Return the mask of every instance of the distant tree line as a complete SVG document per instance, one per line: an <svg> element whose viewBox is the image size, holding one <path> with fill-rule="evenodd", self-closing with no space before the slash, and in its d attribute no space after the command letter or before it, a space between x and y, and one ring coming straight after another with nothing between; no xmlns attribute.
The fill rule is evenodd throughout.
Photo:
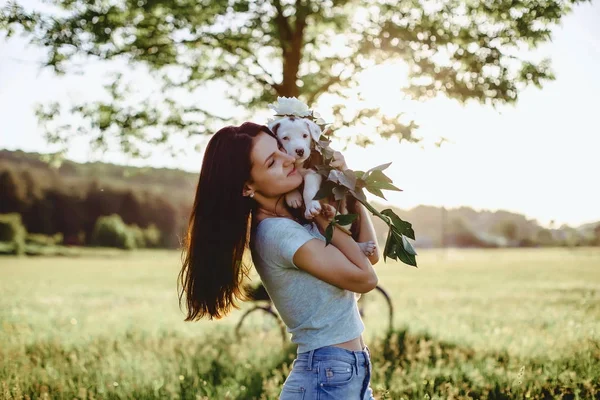
<svg viewBox="0 0 600 400"><path fill-rule="evenodd" d="M124 166L97 162L81 164L67 160L54 169L43 160L46 155L19 151L0 150L0 215L17 213L20 218L5 217L6 224L23 225L26 231L24 241L37 244L51 243L83 246L106 245L124 248L147 247L177 248L192 206L198 174L174 169ZM600 222L574 227L564 226L548 229L520 214L504 211L475 210L469 207L450 209L421 205L406 211L390 205L379 205L380 209L390 207L402 218L412 222L416 233L416 246L420 248L434 247L527 247L550 246L600 246ZM373 218L380 245L386 242L387 227L379 218ZM5 235L19 231L17 227L6 227ZM0 243L3 233L0 225Z"/></svg>
<svg viewBox="0 0 600 400"><path fill-rule="evenodd" d="M185 216L187 212L184 206L168 198L164 195L134 188L114 187L96 179L91 179L86 183L81 180L74 184L47 170L21 168L0 164L0 214L16 213L20 214L22 223L28 233L52 236L61 233L63 244L84 246L93 244L94 230L100 217L118 215L124 224L144 229L155 227L160 233L156 247L175 248L179 246L179 240L186 222Z"/></svg>

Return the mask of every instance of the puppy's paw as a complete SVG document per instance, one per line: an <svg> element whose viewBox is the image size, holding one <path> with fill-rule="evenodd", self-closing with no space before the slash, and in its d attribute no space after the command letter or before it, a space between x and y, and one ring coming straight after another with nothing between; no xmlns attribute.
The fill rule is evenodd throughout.
<svg viewBox="0 0 600 400"><path fill-rule="evenodd" d="M313 200L306 205L305 216L305 218L310 219L311 219L318 215L321 211L321 205L319 201Z"/></svg>
<svg viewBox="0 0 600 400"><path fill-rule="evenodd" d="M286 202L289 207L295 208L299 208L303 205L302 195L299 191L295 190L291 192L286 194Z"/></svg>
<svg viewBox="0 0 600 400"><path fill-rule="evenodd" d="M367 241L369 242L358 243L359 246L363 253L368 256L372 256L376 250L376 245L374 241Z"/></svg>

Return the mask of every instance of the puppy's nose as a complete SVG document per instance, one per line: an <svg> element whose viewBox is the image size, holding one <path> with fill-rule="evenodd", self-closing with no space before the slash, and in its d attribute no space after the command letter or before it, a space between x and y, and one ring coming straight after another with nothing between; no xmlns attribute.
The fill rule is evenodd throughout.
<svg viewBox="0 0 600 400"><path fill-rule="evenodd" d="M297 149L295 150L298 156L302 157L304 153L304 149Z"/></svg>

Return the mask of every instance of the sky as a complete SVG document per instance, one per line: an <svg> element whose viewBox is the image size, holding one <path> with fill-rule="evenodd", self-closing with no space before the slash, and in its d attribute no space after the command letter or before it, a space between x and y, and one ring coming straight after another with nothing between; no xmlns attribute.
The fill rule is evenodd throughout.
<svg viewBox="0 0 600 400"><path fill-rule="evenodd" d="M401 84L403 65L381 65L360 77L360 89L368 104L392 111L403 110L421 126L415 135L423 137L421 145L378 140L375 145L365 148L351 146L343 152L351 169L362 170L391 161L391 165L385 172L403 192L385 192L389 202L405 209L421 204L453 208L467 205L479 210L505 210L524 214L546 226L553 220L556 226L563 224L574 226L600 220L599 160L600 140L600 102L597 97L600 90L600 2L578 5L553 31L553 40L535 51L535 56L551 58L556 81L545 83L542 89L531 87L522 91L517 106L492 107L473 103L463 105L442 97L420 103L402 100L402 94L390 82ZM123 70L123 65L86 64L82 73L56 77L50 70L40 70L37 62L43 59L44 52L19 37L7 39L0 35L0 148L45 153L57 150L45 142L33 110L34 104L58 101L64 104L103 98L102 84L108 70ZM185 150L175 158L159 152L146 160L131 160L116 152L92 154L85 140L76 140L69 144L68 158L79 162L102 161L123 164L178 168L198 173L203 153L192 149L203 141L179 142ZM224 87L217 83L189 99L223 116L232 107L222 95ZM133 74L141 91L151 95L156 92L151 80L138 71ZM329 121L332 115L326 100L315 109ZM264 123L271 113L267 110L256 114L253 122ZM451 140L439 148L433 145L441 136ZM19 3L37 8L32 0Z"/></svg>

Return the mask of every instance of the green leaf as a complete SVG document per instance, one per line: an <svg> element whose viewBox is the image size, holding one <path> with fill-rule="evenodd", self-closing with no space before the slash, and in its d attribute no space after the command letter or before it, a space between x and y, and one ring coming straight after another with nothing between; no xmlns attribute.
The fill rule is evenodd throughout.
<svg viewBox="0 0 600 400"><path fill-rule="evenodd" d="M319 174L326 178L329 176L329 172L333 169L331 167L320 165L316 165L315 168Z"/></svg>
<svg viewBox="0 0 600 400"><path fill-rule="evenodd" d="M401 234L392 229L392 234L395 238L395 243L398 243L398 246L394 249L396 250L395 255L404 263L413 266L417 266L416 259L416 253L412 247ZM405 241L407 242L409 246L412 251L411 252L407 251L404 245Z"/></svg>
<svg viewBox="0 0 600 400"><path fill-rule="evenodd" d="M396 254L400 260L401 261L406 264L417 267L417 264L416 259L414 255L409 254L404 250L402 246L399 246L397 251Z"/></svg>
<svg viewBox="0 0 600 400"><path fill-rule="evenodd" d="M387 200L384 196L380 189L376 187L370 186L366 186L365 188L370 192L373 194L378 196L386 200Z"/></svg>
<svg viewBox="0 0 600 400"><path fill-rule="evenodd" d="M336 201L342 200L346 195L348 193L348 189L342 186L335 186L332 191Z"/></svg>
<svg viewBox="0 0 600 400"><path fill-rule="evenodd" d="M354 190L350 190L350 192L356 199L361 201L365 203L367 202L366 196L361 188L358 188Z"/></svg>
<svg viewBox="0 0 600 400"><path fill-rule="evenodd" d="M367 181L382 181L391 183L393 181L388 177L380 170L375 170L368 176Z"/></svg>
<svg viewBox="0 0 600 400"><path fill-rule="evenodd" d="M330 244L332 239L334 227L333 222L333 220L327 227L325 231L326 245L326 246Z"/></svg>
<svg viewBox="0 0 600 400"><path fill-rule="evenodd" d="M372 172L376 171L380 171L384 170L390 166L392 162L388 162L390 163L383 164L370 169L365 173L365 177L364 178L368 177Z"/></svg>
<svg viewBox="0 0 600 400"><path fill-rule="evenodd" d="M330 160L333 156L334 151L329 145L330 142L320 141L319 141L317 146L314 146L318 149L320 149L320 152L323 156L325 160L326 161ZM326 164L328 164L327 161Z"/></svg>
<svg viewBox="0 0 600 400"><path fill-rule="evenodd" d="M327 137L321 136L320 141L319 139L318 145L322 147L323 148L328 148L331 142Z"/></svg>
<svg viewBox="0 0 600 400"><path fill-rule="evenodd" d="M384 256L384 262L386 261L386 257L388 257L397 261L396 250L397 245L396 238L391 232L391 228L388 232L388 234L385 245L383 254Z"/></svg>
<svg viewBox="0 0 600 400"><path fill-rule="evenodd" d="M369 187L378 189L382 190L386 190L403 191L390 183L381 181L377 181L379 182L367 182L366 186L364 187L368 189Z"/></svg>
<svg viewBox="0 0 600 400"><path fill-rule="evenodd" d="M406 252L412 255L414 255L416 256L417 254L415 250L412 245L404 235L402 235L403 246Z"/></svg>
<svg viewBox="0 0 600 400"><path fill-rule="evenodd" d="M328 197L332 194L332 190L336 187L335 183L330 181L325 181L321 186L313 198L313 200L317 200L322 199Z"/></svg>
<svg viewBox="0 0 600 400"><path fill-rule="evenodd" d="M354 174L357 180L362 180L364 175L365 175L365 172L363 171L353 171Z"/></svg>
<svg viewBox="0 0 600 400"><path fill-rule="evenodd" d="M346 187L351 190L355 190L356 186L356 181L355 176L350 172L348 173L333 169L329 172L328 180L338 183Z"/></svg>
<svg viewBox="0 0 600 400"><path fill-rule="evenodd" d="M380 213L390 218L392 225L397 229L398 233L406 236L414 240L415 240L415 234L411 223L403 220L396 214L390 209L385 209Z"/></svg>
<svg viewBox="0 0 600 400"><path fill-rule="evenodd" d="M357 219L358 215L359 214L339 214L341 215L336 215L334 219L339 225L343 226L348 225L355 221Z"/></svg>

